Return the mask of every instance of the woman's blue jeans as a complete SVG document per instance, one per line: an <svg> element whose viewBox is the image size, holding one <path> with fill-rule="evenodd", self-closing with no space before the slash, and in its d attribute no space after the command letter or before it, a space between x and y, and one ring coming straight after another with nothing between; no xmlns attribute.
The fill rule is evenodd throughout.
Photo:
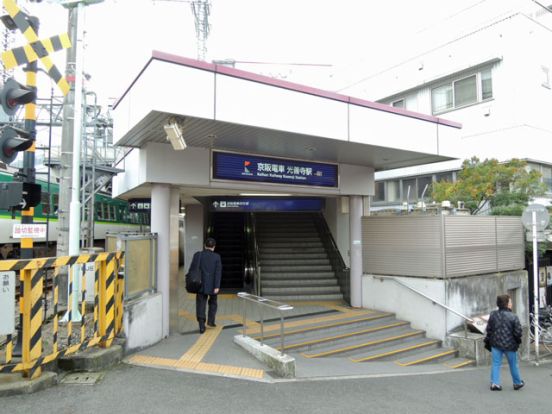
<svg viewBox="0 0 552 414"><path fill-rule="evenodd" d="M491 384L501 385L500 378L500 374L502 362L503 355L506 355L508 362L513 383L516 384L521 384L522 382L520 375L518 364L517 356L517 352L513 351L507 351L497 348L493 347L491 352L492 356Z"/></svg>

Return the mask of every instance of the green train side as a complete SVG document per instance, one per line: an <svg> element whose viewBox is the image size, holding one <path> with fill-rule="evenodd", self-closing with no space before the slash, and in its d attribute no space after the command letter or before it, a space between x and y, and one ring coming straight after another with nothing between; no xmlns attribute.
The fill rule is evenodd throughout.
<svg viewBox="0 0 552 414"><path fill-rule="evenodd" d="M104 247L106 232L145 231L149 226L149 215L145 213L131 213L128 208L128 204L125 200L115 199L103 194L95 194L94 211L94 245L98 247ZM42 186L41 203L35 207L33 223L48 223L48 239L34 239L34 257L45 257L55 255L58 231L59 184L51 182L48 190L48 183L37 178L36 182ZM16 211L14 218L11 212L6 210L0 210L0 259L19 258L20 240L12 237L13 225L20 223L20 212ZM13 174L8 172L0 171L0 182L8 182L13 181Z"/></svg>

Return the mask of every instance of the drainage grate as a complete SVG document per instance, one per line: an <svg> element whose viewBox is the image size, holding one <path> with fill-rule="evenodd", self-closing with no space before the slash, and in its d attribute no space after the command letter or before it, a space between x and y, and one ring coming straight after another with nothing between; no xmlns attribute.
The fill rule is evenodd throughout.
<svg viewBox="0 0 552 414"><path fill-rule="evenodd" d="M94 385L102 379L105 373L99 372L90 373L88 372L84 372L82 373L74 373L66 375L61 381L61 383L66 384L92 385Z"/></svg>

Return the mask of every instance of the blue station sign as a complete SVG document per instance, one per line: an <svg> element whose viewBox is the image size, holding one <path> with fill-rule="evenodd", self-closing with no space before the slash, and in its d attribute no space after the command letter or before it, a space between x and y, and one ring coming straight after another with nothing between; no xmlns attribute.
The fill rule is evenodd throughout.
<svg viewBox="0 0 552 414"><path fill-rule="evenodd" d="M308 186L329 187L338 187L338 164L331 164L278 158L213 151L212 166L214 179L232 180Z"/></svg>
<svg viewBox="0 0 552 414"><path fill-rule="evenodd" d="M260 197L223 197L219 198L211 198L209 201L209 210L215 212L260 212L264 211L279 212L308 212L321 211L324 207L324 200L320 198L283 197L282 198L272 197L264 198Z"/></svg>

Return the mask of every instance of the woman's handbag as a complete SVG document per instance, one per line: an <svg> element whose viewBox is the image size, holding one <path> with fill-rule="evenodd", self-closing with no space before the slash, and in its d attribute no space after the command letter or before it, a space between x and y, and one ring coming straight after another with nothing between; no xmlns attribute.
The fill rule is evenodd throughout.
<svg viewBox="0 0 552 414"><path fill-rule="evenodd" d="M197 293L200 291L202 282L201 279L201 269L200 265L201 263L201 259L203 252L201 252L198 262L196 267L190 269L185 278L185 288L188 293Z"/></svg>

